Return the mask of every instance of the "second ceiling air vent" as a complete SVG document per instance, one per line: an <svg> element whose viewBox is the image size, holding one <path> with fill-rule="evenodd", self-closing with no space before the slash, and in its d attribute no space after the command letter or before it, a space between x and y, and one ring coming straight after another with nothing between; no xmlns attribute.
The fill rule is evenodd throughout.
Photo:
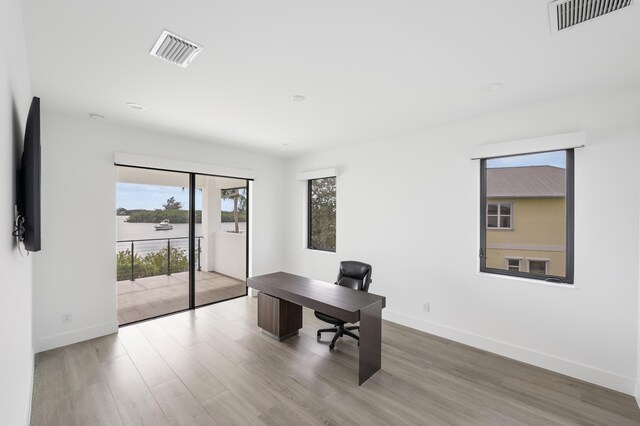
<svg viewBox="0 0 640 426"><path fill-rule="evenodd" d="M557 0L549 4L552 32L557 32L581 23L632 5L635 0Z"/></svg>
<svg viewBox="0 0 640 426"><path fill-rule="evenodd" d="M180 66L186 68L195 57L203 48L203 47L182 37L181 37L166 30L164 30L153 47L150 52L151 55L175 64Z"/></svg>

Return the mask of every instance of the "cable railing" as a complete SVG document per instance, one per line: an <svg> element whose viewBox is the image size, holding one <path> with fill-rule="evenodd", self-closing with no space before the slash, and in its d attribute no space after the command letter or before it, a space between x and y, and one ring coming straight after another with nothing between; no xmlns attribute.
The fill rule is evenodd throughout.
<svg viewBox="0 0 640 426"><path fill-rule="evenodd" d="M165 275L169 276L173 273L189 271L189 237L175 237L173 238L164 238L125 240L116 241L117 282L127 279L133 281L137 278ZM194 256L196 263L197 271L201 270L202 236L196 236L196 244Z"/></svg>

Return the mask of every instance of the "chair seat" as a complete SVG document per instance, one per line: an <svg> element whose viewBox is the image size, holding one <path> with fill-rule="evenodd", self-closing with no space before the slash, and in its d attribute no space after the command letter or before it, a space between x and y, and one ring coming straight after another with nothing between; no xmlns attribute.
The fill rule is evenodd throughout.
<svg viewBox="0 0 640 426"><path fill-rule="evenodd" d="M317 311L314 311L315 316L319 319L325 322L336 325L343 324L345 324L345 322L336 318Z"/></svg>

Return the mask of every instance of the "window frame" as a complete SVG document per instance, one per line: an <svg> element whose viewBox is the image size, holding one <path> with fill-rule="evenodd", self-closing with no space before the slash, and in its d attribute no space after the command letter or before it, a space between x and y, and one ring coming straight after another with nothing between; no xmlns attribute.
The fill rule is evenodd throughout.
<svg viewBox="0 0 640 426"><path fill-rule="evenodd" d="M313 226L312 225L312 182L314 181L332 178L336 180L334 191L337 199L337 176L325 176L323 177L319 177L307 180L307 241L306 248L309 250L319 251L331 253L335 253L337 248L337 240L336 243L336 247L320 247L312 245ZM336 241L337 239L337 202L336 204Z"/></svg>
<svg viewBox="0 0 640 426"><path fill-rule="evenodd" d="M575 205L575 171L574 148L558 149L546 151L537 151L518 154L483 158L480 159L480 248L479 252L480 262L480 272L538 280L561 284L574 284L574 227ZM566 184L566 224L565 247L565 276L544 275L528 273L528 261L527 265L527 271L514 271L486 267L487 237L486 239L487 230L498 230L507 228L487 228L487 217L488 207L487 202L486 165L488 160L496 158L513 157L523 155L537 154L544 152L554 152L557 151L564 151L566 156L566 170L565 174ZM512 208L511 226L514 227L514 217ZM548 261L546 267L550 267Z"/></svg>
<svg viewBox="0 0 640 426"><path fill-rule="evenodd" d="M515 217L514 213L515 201L508 201L506 202L498 202L486 203L486 217L487 215L486 229L495 230L514 230L514 217ZM497 205L497 214L492 216L496 216L498 226L494 227L490 227L488 224L489 210L489 205L492 204ZM501 222L500 219L508 215L501 215L501 206L509 204L509 227L504 227L500 226Z"/></svg>
<svg viewBox="0 0 640 426"><path fill-rule="evenodd" d="M506 262L506 270L508 270L513 272L515 272L508 268L512 267L511 266L509 263L511 262L509 261L517 261L518 263L518 272L522 271L523 262L523 258L521 257L507 257L505 258Z"/></svg>
<svg viewBox="0 0 640 426"><path fill-rule="evenodd" d="M529 274L530 273L531 267L531 262L540 262L544 264L545 270L545 274L543 275L547 275L550 267L550 260L548 259L539 259L531 258L526 260L526 264L527 266L526 270ZM535 274L538 275L542 275L540 274Z"/></svg>

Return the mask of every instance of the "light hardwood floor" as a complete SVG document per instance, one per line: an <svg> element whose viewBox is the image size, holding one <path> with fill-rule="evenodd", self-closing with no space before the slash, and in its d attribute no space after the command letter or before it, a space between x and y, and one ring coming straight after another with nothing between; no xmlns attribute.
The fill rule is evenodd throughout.
<svg viewBox="0 0 640 426"><path fill-rule="evenodd" d="M122 325L187 309L188 305L188 290L189 272L180 272L169 276L165 275L141 278L132 281L128 280L117 282L118 322ZM196 305L203 305L244 295L246 294L246 282L214 272L196 271Z"/></svg>
<svg viewBox="0 0 640 426"><path fill-rule="evenodd" d="M37 354L36 358L31 425L261 425L340 425L441 425L560 425L573 424L640 425L640 411L632 397L388 322L383 323L383 368L362 386L357 386L357 345L349 337L339 340L333 353L328 350L329 334L317 343L315 329L325 326L306 309L301 334L280 344L260 333L256 326L256 298L245 297L195 310L121 328L116 334Z"/></svg>

